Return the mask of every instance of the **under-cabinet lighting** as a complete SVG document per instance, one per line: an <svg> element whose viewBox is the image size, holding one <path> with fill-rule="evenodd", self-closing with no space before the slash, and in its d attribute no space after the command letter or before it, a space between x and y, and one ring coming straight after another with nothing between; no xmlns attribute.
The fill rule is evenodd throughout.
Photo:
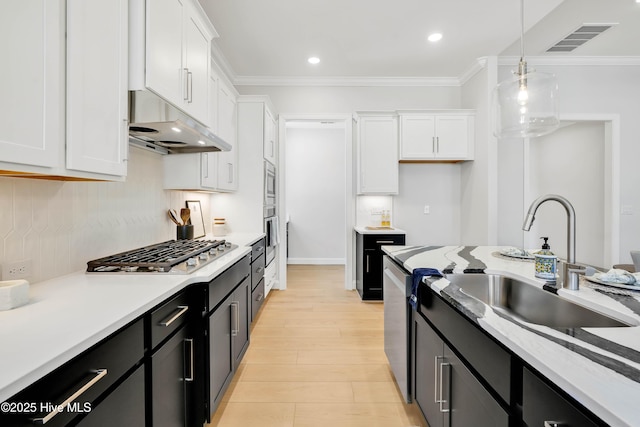
<svg viewBox="0 0 640 427"><path fill-rule="evenodd" d="M176 127L172 127L171 129L175 132L181 132L181 131L180 129Z"/></svg>

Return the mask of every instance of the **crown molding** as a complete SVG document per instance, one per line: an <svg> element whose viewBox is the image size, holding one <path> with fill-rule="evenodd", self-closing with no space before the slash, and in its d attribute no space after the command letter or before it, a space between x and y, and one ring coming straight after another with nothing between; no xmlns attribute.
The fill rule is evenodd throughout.
<svg viewBox="0 0 640 427"><path fill-rule="evenodd" d="M488 57L481 57L476 59L468 69L462 73L458 80L459 80L459 85L461 86L465 84L476 74L485 68L486 68L488 61Z"/></svg>
<svg viewBox="0 0 640 427"><path fill-rule="evenodd" d="M280 77L258 76L236 76L233 80L234 85L243 86L339 86L362 87L402 86L406 87L429 86L460 86L459 79L454 77L352 77Z"/></svg>

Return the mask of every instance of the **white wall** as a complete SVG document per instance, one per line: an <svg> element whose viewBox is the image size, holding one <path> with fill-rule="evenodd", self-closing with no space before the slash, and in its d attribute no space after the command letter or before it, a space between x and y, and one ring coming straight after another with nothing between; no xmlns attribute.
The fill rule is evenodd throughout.
<svg viewBox="0 0 640 427"><path fill-rule="evenodd" d="M460 226L460 164L401 164L399 174L400 188L399 195L393 197L393 225L406 231L406 245L457 245L461 243ZM430 214L424 214L425 205L429 206Z"/></svg>
<svg viewBox="0 0 640 427"><path fill-rule="evenodd" d="M624 207L631 214L617 214L618 207L615 214L620 223L619 243L618 247L619 255L612 263L631 263L629 251L640 248L640 221L637 220L640 209L640 170L636 164L640 156L640 112L640 86L637 82L637 77L640 73L640 67L636 65L582 65L578 66L556 65L542 65L531 63L537 70L557 74L559 89L559 115L609 116L620 115L620 146L619 165L616 169L620 174L620 209ZM521 222L524 217L524 207L518 212L502 209L510 200L503 199L499 208L500 224ZM500 162L522 163L521 151L515 150L504 151L500 149ZM580 153L574 153L563 160L580 165L581 160ZM502 79L509 74L512 67L500 67L499 73ZM503 168L501 172L501 179L509 179L510 170ZM534 199L532 194L528 200L524 200L525 207ZM580 260L580 246L578 252L578 262ZM531 139L530 144L535 144L535 139ZM564 222L563 218L558 219Z"/></svg>
<svg viewBox="0 0 640 427"><path fill-rule="evenodd" d="M80 270L85 270L87 261L127 250L168 240L175 239L175 225L168 219L167 212L169 208L179 209L185 206L185 200L200 200L205 217L209 216L209 198L201 194L162 190L162 156L131 147L126 182L66 182L19 178L0 178L0 263L29 259L33 261L34 273L28 280L33 283ZM211 232L211 222L205 220L205 228Z"/></svg>
<svg viewBox="0 0 640 427"><path fill-rule="evenodd" d="M346 196L345 179L346 169L344 128L323 128L317 124L311 128L287 128L286 141L286 199L287 209L286 214L290 216L288 241L289 263L302 264L344 264L346 255L344 231L346 227Z"/></svg>

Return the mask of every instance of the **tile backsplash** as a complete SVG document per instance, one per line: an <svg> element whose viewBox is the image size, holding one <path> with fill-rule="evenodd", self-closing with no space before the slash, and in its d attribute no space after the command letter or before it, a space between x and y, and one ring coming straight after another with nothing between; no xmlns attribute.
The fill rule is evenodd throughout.
<svg viewBox="0 0 640 427"><path fill-rule="evenodd" d="M186 200L201 200L206 231L210 231L211 225L208 220L210 209L209 194L162 190L162 159L160 155L131 147L130 157L126 182L66 182L19 178L0 178L0 263L32 259L33 273L26 279L33 283L85 269L87 261L126 250L175 238L175 225L168 219L167 210L172 207L178 210L185 205Z"/></svg>

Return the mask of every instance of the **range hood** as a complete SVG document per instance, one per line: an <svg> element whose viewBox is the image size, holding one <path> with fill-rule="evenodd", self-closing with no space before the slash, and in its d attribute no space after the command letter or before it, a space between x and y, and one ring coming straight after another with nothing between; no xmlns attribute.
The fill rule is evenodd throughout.
<svg viewBox="0 0 640 427"><path fill-rule="evenodd" d="M184 113L151 91L145 90L129 91L129 127L130 143L165 154L227 151L231 151L231 145L219 137L210 129Z"/></svg>

